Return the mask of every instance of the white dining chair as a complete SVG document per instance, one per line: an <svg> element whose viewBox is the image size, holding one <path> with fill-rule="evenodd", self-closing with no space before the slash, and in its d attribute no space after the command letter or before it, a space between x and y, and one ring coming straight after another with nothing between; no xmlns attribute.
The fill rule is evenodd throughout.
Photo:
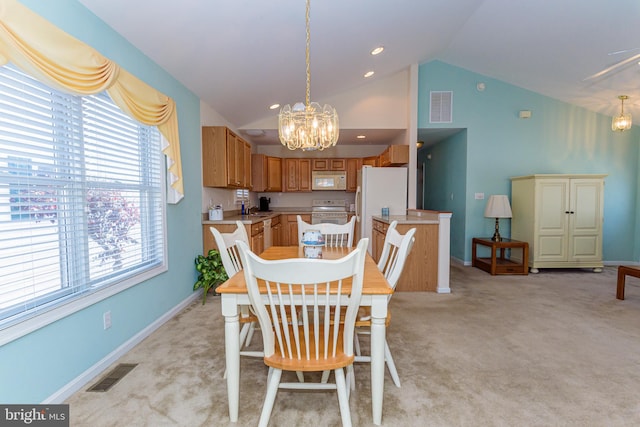
<svg viewBox="0 0 640 427"><path fill-rule="evenodd" d="M303 220L300 215L297 215L298 235L298 242L299 246L302 246L303 233L308 230L319 230L324 237L325 241L324 245L328 247L353 247L353 242L356 217L354 216L345 224L322 223L316 224L310 224Z"/></svg>
<svg viewBox="0 0 640 427"><path fill-rule="evenodd" d="M397 231L397 221L392 221L387 230L381 256L378 262L378 267L394 290L401 275L408 257L415 241L415 236L416 228L411 228L406 234L402 235ZM370 334L371 319L370 314L370 309L367 307L362 307L359 311L358 319L356 321L356 325L357 329L355 337L355 342L356 362L370 362L370 356L364 356L361 354L358 334ZM401 388L401 382L388 344L385 338L385 362L395 385ZM390 321L390 311L389 309L386 321L387 327ZM388 297L391 298L392 294Z"/></svg>
<svg viewBox="0 0 640 427"><path fill-rule="evenodd" d="M249 245L249 239L244 224L240 221L236 221L236 230L230 233L222 233L214 227L210 227L210 230L213 235L220 254L223 266L229 278L243 269L240 253L236 243L237 241L241 241ZM255 330L258 324L257 318L251 311L250 306L240 306L240 322L242 325L240 333L240 354L244 356L257 357L263 357L264 353L261 351L254 351L242 350L250 345Z"/></svg>
<svg viewBox="0 0 640 427"><path fill-rule="evenodd" d="M258 426L267 427L278 390L283 389L299 390L304 389L336 389L343 426L351 426L349 399L354 357L353 351L355 323L362 292L365 259L368 242L366 238L359 242L358 247L342 258L335 260L301 258L269 261L256 256L243 241L239 243L249 298L260 323L264 347L264 362L269 368L267 390ZM323 372L327 370L333 370L336 383L298 382L281 382L282 371ZM346 279L351 279L350 294L342 294L343 284ZM264 293L259 292L259 280ZM302 307L298 314L296 306Z"/></svg>

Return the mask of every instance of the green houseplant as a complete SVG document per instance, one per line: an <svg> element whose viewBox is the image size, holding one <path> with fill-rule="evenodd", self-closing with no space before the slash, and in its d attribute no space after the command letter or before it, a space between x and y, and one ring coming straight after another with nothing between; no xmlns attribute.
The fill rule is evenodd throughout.
<svg viewBox="0 0 640 427"><path fill-rule="evenodd" d="M205 304L207 294L211 288L214 288L228 279L228 276L223 266L219 251L215 249L208 250L207 256L199 255L195 258L195 267L199 274L198 278L193 287L194 291L200 288L203 288L203 304Z"/></svg>

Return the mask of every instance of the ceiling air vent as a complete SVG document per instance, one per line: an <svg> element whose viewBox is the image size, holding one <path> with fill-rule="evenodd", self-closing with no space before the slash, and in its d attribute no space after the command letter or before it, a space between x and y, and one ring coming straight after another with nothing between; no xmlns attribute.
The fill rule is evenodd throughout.
<svg viewBox="0 0 640 427"><path fill-rule="evenodd" d="M453 91L432 91L430 94L430 123L452 123L452 107Z"/></svg>

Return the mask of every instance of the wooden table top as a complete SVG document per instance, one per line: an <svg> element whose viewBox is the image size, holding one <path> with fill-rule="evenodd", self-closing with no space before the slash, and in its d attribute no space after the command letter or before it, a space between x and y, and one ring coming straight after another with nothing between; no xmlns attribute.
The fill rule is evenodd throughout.
<svg viewBox="0 0 640 427"><path fill-rule="evenodd" d="M367 252L366 256L364 269L363 292L364 295L388 295L393 293L393 291L371 256ZM294 246L272 246L259 255L260 257L267 260L274 260L296 258L304 258L302 247ZM217 288L216 292L223 294L246 294L247 292L244 274L241 270ZM335 248L323 247L322 251L323 259L338 259L350 253L354 248ZM350 280L343 283L343 288L345 292L350 292ZM316 260L310 260L311 263Z"/></svg>

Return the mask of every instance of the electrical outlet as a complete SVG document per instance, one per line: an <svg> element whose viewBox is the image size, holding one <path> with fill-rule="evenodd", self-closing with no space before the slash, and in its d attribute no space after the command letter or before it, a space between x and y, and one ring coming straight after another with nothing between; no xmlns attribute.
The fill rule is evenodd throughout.
<svg viewBox="0 0 640 427"><path fill-rule="evenodd" d="M111 317L111 313L112 312L108 311L103 314L103 322L104 330L111 328L112 324Z"/></svg>
<svg viewBox="0 0 640 427"><path fill-rule="evenodd" d="M475 199L478 200L483 200L484 198L484 193L475 193Z"/></svg>

